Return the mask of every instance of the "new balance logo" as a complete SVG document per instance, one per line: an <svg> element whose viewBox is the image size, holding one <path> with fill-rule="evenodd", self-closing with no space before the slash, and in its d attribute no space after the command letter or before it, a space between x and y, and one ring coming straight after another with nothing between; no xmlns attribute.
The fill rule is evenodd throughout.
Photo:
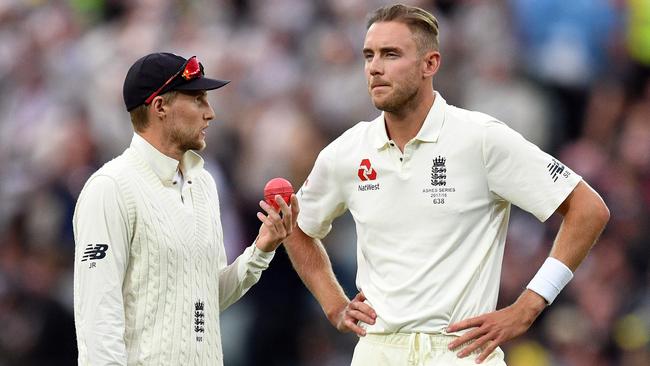
<svg viewBox="0 0 650 366"><path fill-rule="evenodd" d="M88 244L85 250L81 261L83 262L89 260L99 260L104 258L109 247L107 244Z"/></svg>
<svg viewBox="0 0 650 366"><path fill-rule="evenodd" d="M372 167L369 159L363 159L360 164L360 167L358 171L358 177L359 177L361 181L375 180L377 176L377 172Z"/></svg>
<svg viewBox="0 0 650 366"><path fill-rule="evenodd" d="M547 168L554 182L556 182L559 176L562 176L566 178L570 175L570 173L565 167L563 164L554 159L552 159L552 160L547 166Z"/></svg>

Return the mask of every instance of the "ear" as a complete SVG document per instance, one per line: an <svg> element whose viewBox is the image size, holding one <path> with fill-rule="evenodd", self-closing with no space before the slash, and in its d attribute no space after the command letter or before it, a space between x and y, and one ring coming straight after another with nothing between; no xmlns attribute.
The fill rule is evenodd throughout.
<svg viewBox="0 0 650 366"><path fill-rule="evenodd" d="M160 120L164 119L168 110L168 105L166 104L164 99L160 96L156 96L152 101L149 108L150 112L155 119L159 119Z"/></svg>
<svg viewBox="0 0 650 366"><path fill-rule="evenodd" d="M430 51L425 54L423 58L423 68L422 70L423 74L423 78L427 78L432 77L436 74L440 66L441 60L441 54L437 51Z"/></svg>

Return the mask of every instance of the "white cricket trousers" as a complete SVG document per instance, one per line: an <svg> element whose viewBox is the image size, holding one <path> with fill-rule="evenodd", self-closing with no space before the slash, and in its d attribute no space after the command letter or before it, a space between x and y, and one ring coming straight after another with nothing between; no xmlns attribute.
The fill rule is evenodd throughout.
<svg viewBox="0 0 650 366"><path fill-rule="evenodd" d="M474 362L480 353L478 350L463 358L456 357L456 353L460 351L461 347L452 352L447 348L449 343L458 337L448 335L415 333L395 333L393 334L368 334L364 337L360 337L359 341L355 348L351 366L474 366L478 365ZM503 351L498 347L485 359L481 365L488 366L506 366Z"/></svg>

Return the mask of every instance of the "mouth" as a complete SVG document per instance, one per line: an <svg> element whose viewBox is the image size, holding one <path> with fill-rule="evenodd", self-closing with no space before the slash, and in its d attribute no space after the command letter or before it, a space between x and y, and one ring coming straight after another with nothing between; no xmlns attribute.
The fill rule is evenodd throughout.
<svg viewBox="0 0 650 366"><path fill-rule="evenodd" d="M386 87L391 86L388 84L382 83L378 83L376 84L371 84L371 90L373 90L377 88Z"/></svg>
<svg viewBox="0 0 650 366"><path fill-rule="evenodd" d="M380 78L376 77L374 78L369 78L368 80L371 88L379 87L384 86L389 86L390 84L389 82Z"/></svg>

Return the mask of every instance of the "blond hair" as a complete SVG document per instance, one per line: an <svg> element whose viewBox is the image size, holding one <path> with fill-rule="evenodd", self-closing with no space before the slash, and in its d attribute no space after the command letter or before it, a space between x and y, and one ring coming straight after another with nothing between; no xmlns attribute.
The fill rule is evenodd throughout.
<svg viewBox="0 0 650 366"><path fill-rule="evenodd" d="M418 48L418 52L422 54L429 51L439 51L438 33L438 21L432 14L423 9L417 7L400 4L396 4L379 8L369 16L366 27L368 29L374 23L391 21L400 22L408 26L413 35Z"/></svg>
<svg viewBox="0 0 650 366"><path fill-rule="evenodd" d="M148 105L142 104L135 108L130 111L130 116L133 127L136 132L143 132L147 128L149 124L148 115L148 110L151 104ZM165 103L171 103L175 99L177 95L177 91L170 91L166 93L161 95Z"/></svg>

